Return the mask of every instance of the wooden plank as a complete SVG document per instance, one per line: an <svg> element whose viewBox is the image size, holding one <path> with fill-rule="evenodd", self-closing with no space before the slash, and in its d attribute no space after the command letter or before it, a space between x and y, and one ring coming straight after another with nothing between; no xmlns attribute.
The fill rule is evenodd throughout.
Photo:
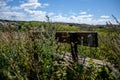
<svg viewBox="0 0 120 80"><path fill-rule="evenodd" d="M71 43L72 42L80 45L92 47L98 47L98 41L97 32L56 32L56 35L55 35L58 42L65 43Z"/></svg>

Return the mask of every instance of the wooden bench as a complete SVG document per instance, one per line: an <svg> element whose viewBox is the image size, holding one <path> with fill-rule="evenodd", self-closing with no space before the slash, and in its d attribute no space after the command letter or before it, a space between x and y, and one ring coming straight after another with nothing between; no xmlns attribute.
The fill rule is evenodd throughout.
<svg viewBox="0 0 120 80"><path fill-rule="evenodd" d="M78 57L77 52L78 54L77 45L87 46L92 47L98 47L98 41L97 32L87 32L89 31L85 32L70 32L62 31L60 32L56 32L55 36L57 41L63 43L67 43L71 45L71 51L72 57L74 61L78 61Z"/></svg>

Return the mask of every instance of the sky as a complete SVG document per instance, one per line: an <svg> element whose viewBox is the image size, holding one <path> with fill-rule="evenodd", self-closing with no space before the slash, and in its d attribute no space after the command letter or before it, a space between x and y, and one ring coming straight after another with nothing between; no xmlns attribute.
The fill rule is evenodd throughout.
<svg viewBox="0 0 120 80"><path fill-rule="evenodd" d="M120 0L0 0L0 19L9 20L29 21L47 21L46 16L49 16L51 22L64 22L71 23L88 24L94 25L99 24L106 24L106 21L109 21L113 23L113 24L117 24L112 16L113 14L120 22L120 8L119 3L120 5Z"/></svg>

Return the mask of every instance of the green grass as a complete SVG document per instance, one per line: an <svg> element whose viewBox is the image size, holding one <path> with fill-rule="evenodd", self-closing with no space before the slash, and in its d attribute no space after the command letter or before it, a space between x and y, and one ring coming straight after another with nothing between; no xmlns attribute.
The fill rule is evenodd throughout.
<svg viewBox="0 0 120 80"><path fill-rule="evenodd" d="M5 80L111 80L115 79L107 67L108 66L104 66L100 68L95 67L98 66L91 61L88 63L90 64L89 68L85 67L82 65L75 63L69 65L65 65L65 64L69 64L68 62L62 63L65 62L61 59L60 59L58 55L61 54L68 52L70 53L70 45L56 42L55 37L55 31L82 31L82 29L80 26L78 27L66 25L54 24L49 23L29 22L22 22L20 26L16 28L11 26L7 27L2 27L0 31L0 79ZM118 65L117 69L120 69L120 53L120 48L119 44L120 44L119 30L117 31L112 30L104 28L97 28L91 27L88 29L86 29L86 31L91 30L97 31L98 32L99 46L98 48L92 48L84 46L78 46L78 51L79 57L89 57L95 59L105 60L114 64ZM49 37L45 37L43 34L39 34L40 38L32 40L29 36L31 31L41 31L44 29L45 31L49 31L46 35ZM58 64L60 65L55 65L54 62L60 63Z"/></svg>

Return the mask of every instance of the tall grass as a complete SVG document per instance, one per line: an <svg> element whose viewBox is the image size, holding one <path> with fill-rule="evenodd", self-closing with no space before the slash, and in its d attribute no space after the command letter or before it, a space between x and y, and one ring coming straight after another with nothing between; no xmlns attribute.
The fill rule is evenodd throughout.
<svg viewBox="0 0 120 80"><path fill-rule="evenodd" d="M55 30L60 31L65 29L66 31L70 31L74 30L75 31L79 31L79 30L78 26L77 28L70 26L66 26L48 23L43 23L41 24L34 22L22 23L17 29L15 28L10 27L10 30L8 27L8 30L2 29L0 33L0 79L9 80L60 80L103 80L110 80L115 79L109 70L106 66L102 66L101 68L97 67L97 65L91 61L88 62L89 66L87 67L81 64L75 63L73 61L71 62L70 56L66 56L66 55L70 55L70 46L67 44L61 44L55 41ZM119 33L113 32L109 35L109 30L108 32L104 34L99 32L99 47L97 48L91 48L87 47L79 46L79 57L87 57L99 59L103 59L109 61L115 60L119 60ZM31 33L33 32L37 32L39 31L46 31L46 35L45 35L41 32L42 33L38 33L37 37ZM59 56L64 55L62 58ZM70 58L65 58L65 57L69 57Z"/></svg>

